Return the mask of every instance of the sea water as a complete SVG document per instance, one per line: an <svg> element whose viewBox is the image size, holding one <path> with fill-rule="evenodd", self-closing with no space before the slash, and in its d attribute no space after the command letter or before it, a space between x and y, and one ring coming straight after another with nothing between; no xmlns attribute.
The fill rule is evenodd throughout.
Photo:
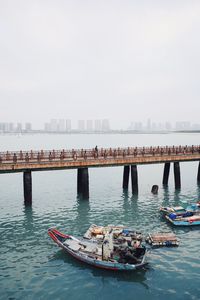
<svg viewBox="0 0 200 300"><path fill-rule="evenodd" d="M200 242L200 227L181 228L175 227L165 221L160 214L159 207L165 205L180 205L194 202L200 199L200 189L196 182L198 166L198 162L186 162L180 163L181 175L181 191L176 191L174 187L173 168L172 163L168 188L162 186L164 164L146 165L138 165L138 172L139 192L137 196L132 194L130 185L127 193L122 190L123 167L95 168L89 169L90 192L89 201L77 198L77 170L72 170L32 172L33 198L32 207L24 207L23 194L22 173L0 174L0 299L130 299L160 299L164 300L177 299L185 300L194 299L200 299L200 256L199 252ZM149 266L143 270L127 273L120 273L96 269L75 260L62 251L48 236L47 231L49 227L54 227L63 232L78 236L82 236L91 224L103 225L114 224L122 224L142 232L144 234L162 231L175 233L180 240L180 246L176 248L163 248L151 250L148 256ZM62 149L104 147L112 147L178 145L196 145L199 141L200 134L117 134L49 135L0 135L0 150L42 150ZM151 193L151 186L156 183L159 187L157 196Z"/></svg>

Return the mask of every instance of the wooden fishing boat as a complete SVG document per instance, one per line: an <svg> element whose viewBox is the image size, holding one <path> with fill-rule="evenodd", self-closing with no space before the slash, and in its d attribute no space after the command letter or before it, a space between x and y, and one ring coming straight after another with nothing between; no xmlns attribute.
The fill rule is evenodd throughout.
<svg viewBox="0 0 200 300"><path fill-rule="evenodd" d="M170 214L166 215L165 214L165 218L171 223L176 226L189 226L200 225L200 214L194 214L190 216L185 216L177 215L173 213Z"/></svg>
<svg viewBox="0 0 200 300"><path fill-rule="evenodd" d="M108 270L123 271L131 271L136 270L142 268L147 265L146 258L146 248L141 248L133 253L132 249L122 249L120 246L118 247L113 246L112 240L113 240L112 234L106 235L103 242L98 242L87 240L83 238L77 238L71 235L64 234L55 229L50 228L48 231L49 236L53 239L54 242L58 244L62 249L75 258L80 261L88 264L95 267Z"/></svg>

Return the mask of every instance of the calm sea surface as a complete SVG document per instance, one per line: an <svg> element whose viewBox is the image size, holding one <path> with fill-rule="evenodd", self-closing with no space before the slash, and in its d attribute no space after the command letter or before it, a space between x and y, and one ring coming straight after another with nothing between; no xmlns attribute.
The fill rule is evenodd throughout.
<svg viewBox="0 0 200 300"><path fill-rule="evenodd" d="M139 193L137 197L132 195L130 186L128 193L123 193L122 186L123 167L89 169L90 185L90 201L82 201L76 197L76 170L37 172L32 172L33 188L33 203L31 208L24 206L23 199L22 173L16 174L0 174L0 299L130 299L168 299L200 299L200 228L175 228L165 222L160 216L159 209L160 205L179 205L200 199L200 190L196 182L198 162L180 163L182 188L180 192L174 191L173 170L171 165L169 185L166 190L162 186L163 164L154 165L138 166ZM149 255L149 268L128 274L122 274L99 270L77 262L59 249L47 235L48 228L54 226L64 232L79 236L83 234L92 223L100 225L115 224L123 224L140 231L144 233L160 231L174 232L180 240L180 246L176 248L167 248L152 250ZM78 148L107 147L130 146L185 145L200 144L200 134L179 134L85 135L0 135L0 150L14 150ZM159 185L158 195L151 195L151 188L153 184Z"/></svg>

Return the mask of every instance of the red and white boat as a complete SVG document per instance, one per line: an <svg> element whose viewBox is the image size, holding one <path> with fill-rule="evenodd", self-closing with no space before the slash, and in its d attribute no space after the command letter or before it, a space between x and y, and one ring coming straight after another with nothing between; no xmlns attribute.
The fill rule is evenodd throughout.
<svg viewBox="0 0 200 300"><path fill-rule="evenodd" d="M81 238L80 239L68 234L64 234L55 229L50 228L48 231L49 236L51 237L54 242L58 244L63 250L72 256L76 259L80 261L88 264L95 267L108 270L121 271L131 271L136 270L142 268L147 265L146 258L146 247L139 247L139 249L121 249L120 247L116 248L112 242L113 239L111 235L105 236L103 242L99 242L88 240Z"/></svg>

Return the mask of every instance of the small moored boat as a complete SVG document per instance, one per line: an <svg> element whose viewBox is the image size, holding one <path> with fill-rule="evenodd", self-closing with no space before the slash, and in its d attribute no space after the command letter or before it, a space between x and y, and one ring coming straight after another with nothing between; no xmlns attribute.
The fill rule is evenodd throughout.
<svg viewBox="0 0 200 300"><path fill-rule="evenodd" d="M189 226L200 225L200 214L194 214L190 216L185 216L177 215L173 213L170 214L166 215L165 214L165 218L171 223L176 226Z"/></svg>
<svg viewBox="0 0 200 300"><path fill-rule="evenodd" d="M113 237L111 232L105 236L103 242L97 242L89 240L85 240L84 238L77 238L71 235L64 234L55 229L50 228L48 231L49 236L53 239L54 242L69 254L75 258L80 261L96 267L108 270L123 271L131 271L142 268L147 265L146 258L146 248L143 247L138 249L128 248L124 249L120 245L117 247L113 245Z"/></svg>
<svg viewBox="0 0 200 300"><path fill-rule="evenodd" d="M168 214L173 213L177 215L177 216L181 216L186 217L191 216L195 214L200 214L200 202L195 203L191 204L190 204L185 207L187 208L185 208L181 206L164 207L160 207L160 211L165 214Z"/></svg>
<svg viewBox="0 0 200 300"><path fill-rule="evenodd" d="M169 207L161 207L160 210L164 215L167 220L174 225L179 226L183 226L200 225L200 202L199 202L188 205L186 208L185 208L181 206Z"/></svg>

